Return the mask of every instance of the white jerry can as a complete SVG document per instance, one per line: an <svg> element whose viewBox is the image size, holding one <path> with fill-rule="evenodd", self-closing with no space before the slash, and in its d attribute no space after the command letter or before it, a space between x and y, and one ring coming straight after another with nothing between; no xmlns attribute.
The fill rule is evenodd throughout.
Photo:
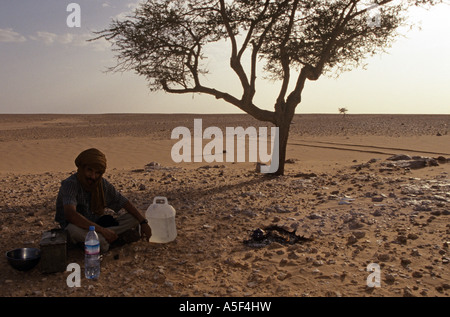
<svg viewBox="0 0 450 317"><path fill-rule="evenodd" d="M175 218L176 212L174 208L170 205L169 205L166 197L156 196L151 204L148 208L146 212L146 219L148 220L150 227L152 231L152 235L149 241L156 243L167 243L172 241L177 237Z"/></svg>

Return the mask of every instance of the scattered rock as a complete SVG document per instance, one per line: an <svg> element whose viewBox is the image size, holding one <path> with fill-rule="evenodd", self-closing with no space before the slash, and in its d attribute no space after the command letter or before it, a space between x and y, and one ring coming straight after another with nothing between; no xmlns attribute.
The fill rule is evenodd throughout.
<svg viewBox="0 0 450 317"><path fill-rule="evenodd" d="M401 261L401 265L404 267L408 267L409 264L411 264L411 260L404 258L402 258Z"/></svg>
<svg viewBox="0 0 450 317"><path fill-rule="evenodd" d="M411 157L407 155L395 155L387 159L387 160L392 162L384 163L382 164L388 167L406 168L413 169L418 169L430 166L440 166L436 159L428 157L416 156Z"/></svg>
<svg viewBox="0 0 450 317"><path fill-rule="evenodd" d="M412 159L411 156L403 154L398 154L393 156L392 156L388 158L387 159L387 160L394 161L406 160L410 160Z"/></svg>
<svg viewBox="0 0 450 317"><path fill-rule="evenodd" d="M382 202L384 199L384 197L380 196L375 196L377 197L372 197L372 202Z"/></svg>
<svg viewBox="0 0 450 317"><path fill-rule="evenodd" d="M380 210L378 209L373 212L373 216L378 217L382 216L383 214L384 213Z"/></svg>
<svg viewBox="0 0 450 317"><path fill-rule="evenodd" d="M385 282L389 284L393 284L394 283L396 279L394 275L389 273L388 273L386 274L385 275Z"/></svg>
<svg viewBox="0 0 450 317"><path fill-rule="evenodd" d="M307 217L312 220L317 219L321 219L323 218L320 214L316 213L312 213Z"/></svg>
<svg viewBox="0 0 450 317"><path fill-rule="evenodd" d="M403 290L403 296L406 297L415 297L413 293L410 288L406 286Z"/></svg>
<svg viewBox="0 0 450 317"><path fill-rule="evenodd" d="M157 169L161 167L161 164L157 162L151 162L145 165L146 168L154 169Z"/></svg>
<svg viewBox="0 0 450 317"><path fill-rule="evenodd" d="M362 228L365 225L358 220L354 219L353 220L349 222L348 226L350 230L354 230Z"/></svg>
<svg viewBox="0 0 450 317"><path fill-rule="evenodd" d="M403 235L398 235L396 239L396 242L400 244L407 244L407 237Z"/></svg>
<svg viewBox="0 0 450 317"><path fill-rule="evenodd" d="M379 254L377 257L378 260L382 262L386 262L390 261L390 257L391 258L389 254L383 253L384 254Z"/></svg>

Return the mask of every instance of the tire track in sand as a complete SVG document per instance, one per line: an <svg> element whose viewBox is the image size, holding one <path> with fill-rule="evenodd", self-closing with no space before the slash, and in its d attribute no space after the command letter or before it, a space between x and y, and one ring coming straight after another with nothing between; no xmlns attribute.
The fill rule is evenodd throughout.
<svg viewBox="0 0 450 317"><path fill-rule="evenodd" d="M398 152L408 152L424 154L441 155L446 155L450 156L450 154L442 152L426 151L418 149L413 149L394 147L387 147L371 145L367 145L348 143L341 143L325 141L317 141L305 140L301 143L297 142L288 142L288 145L292 145L310 147L330 149L336 150L347 151L351 151L365 153L369 153L387 155L395 155L400 153ZM396 152L390 152L391 150Z"/></svg>

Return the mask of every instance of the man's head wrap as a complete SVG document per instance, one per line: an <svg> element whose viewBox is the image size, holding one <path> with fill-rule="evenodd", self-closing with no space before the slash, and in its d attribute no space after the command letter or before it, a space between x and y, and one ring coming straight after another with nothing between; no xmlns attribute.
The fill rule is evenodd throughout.
<svg viewBox="0 0 450 317"><path fill-rule="evenodd" d="M91 211L101 215L104 213L105 202L103 189L102 182L102 176L106 169L107 165L106 160L106 156L102 152L95 148L91 148L84 151L79 154L75 160L75 164L78 169L77 177L80 182L85 190L91 192ZM88 166L94 169L102 174L95 183L91 185L86 182L84 171L81 171L87 166Z"/></svg>
<svg viewBox="0 0 450 317"><path fill-rule="evenodd" d="M93 148L84 151L79 154L75 160L75 164L78 168L86 166L88 166L92 167L97 170L102 174L105 172L107 165L106 157L102 152L97 149Z"/></svg>

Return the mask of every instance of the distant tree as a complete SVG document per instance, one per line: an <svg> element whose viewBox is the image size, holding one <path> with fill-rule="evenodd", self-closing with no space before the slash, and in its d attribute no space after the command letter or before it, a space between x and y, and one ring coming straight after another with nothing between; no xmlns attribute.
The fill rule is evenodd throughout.
<svg viewBox="0 0 450 317"><path fill-rule="evenodd" d="M347 112L348 112L348 109L344 107L340 108L338 108L340 114L343 114L343 117L345 117Z"/></svg>
<svg viewBox="0 0 450 317"><path fill-rule="evenodd" d="M207 94L226 101L259 120L270 122L279 127L280 147L279 168L276 174L283 174L289 130L296 108L300 103L306 80L316 81L324 74L333 72L337 74L361 65L364 58L384 51L398 35L397 29L406 23L405 14L410 7L422 5L435 5L443 0L375 0L371 2L359 0L152 0L140 4L133 15L122 21L113 20L109 28L97 33L96 39L103 38L111 42L117 55L117 65L110 69L117 71L132 70L148 79L150 91L162 90L174 94L197 93ZM207 45L227 39L230 50L230 65L242 87L241 95L237 95L208 86L201 76L208 75L208 70L204 50ZM265 110L254 104L258 63L263 63L266 77L281 81L280 91L274 101L274 111ZM244 66L245 58L249 62Z"/></svg>

